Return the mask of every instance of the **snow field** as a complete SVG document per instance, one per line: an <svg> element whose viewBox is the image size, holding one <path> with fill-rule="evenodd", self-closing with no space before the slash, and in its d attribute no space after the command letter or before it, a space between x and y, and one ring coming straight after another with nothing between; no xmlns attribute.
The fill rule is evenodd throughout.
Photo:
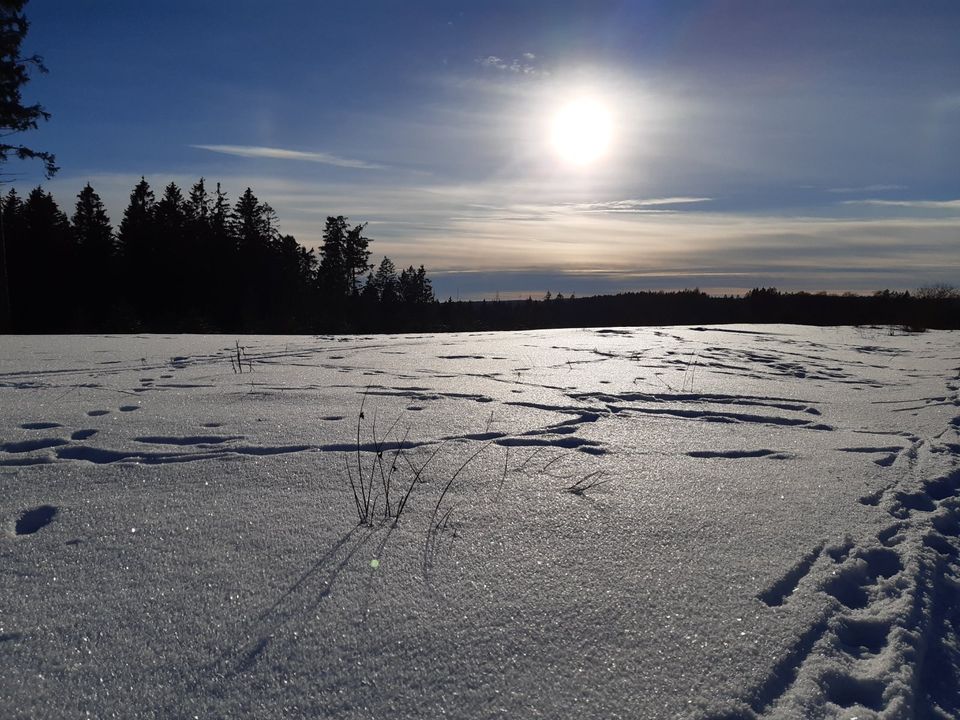
<svg viewBox="0 0 960 720"><path fill-rule="evenodd" d="M893 335L882 329L744 326L717 328L630 328L390 337L246 337L239 373L233 339L213 336L4 337L0 352L0 704L11 717L353 717L818 718L954 717L960 711L957 594L960 511L960 353L955 332ZM362 403L360 466L373 471L378 448L388 469L397 458L393 494L422 469L402 518L358 525L346 467L356 475L358 413ZM602 482L580 494L567 491L584 478ZM385 506L377 474L375 516ZM438 511L436 500L461 466Z"/></svg>

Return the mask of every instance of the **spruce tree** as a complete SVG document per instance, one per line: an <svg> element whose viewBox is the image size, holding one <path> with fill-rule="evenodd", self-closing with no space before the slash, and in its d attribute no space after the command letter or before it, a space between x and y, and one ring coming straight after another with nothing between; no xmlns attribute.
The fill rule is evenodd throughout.
<svg viewBox="0 0 960 720"><path fill-rule="evenodd" d="M401 272L398 284L398 291L402 302L409 305L422 305L436 302L431 283L422 264L417 270L412 265Z"/></svg>
<svg viewBox="0 0 960 720"><path fill-rule="evenodd" d="M347 271L346 241L348 229L347 220L344 216L328 216L323 233L323 240L320 250L321 257L318 275L318 279L322 293L329 300L338 300L346 297L350 288Z"/></svg>
<svg viewBox="0 0 960 720"><path fill-rule="evenodd" d="M75 211L72 220L74 236L80 251L94 260L106 261L114 253L114 239L113 230L101 199L88 182L78 195Z"/></svg>
<svg viewBox="0 0 960 720"><path fill-rule="evenodd" d="M160 289L160 281L156 274L159 251L154 214L156 206L155 195L143 176L132 192L117 234L118 259L127 298L131 301L139 316L140 321L152 322L161 303L157 295Z"/></svg>
<svg viewBox="0 0 960 720"><path fill-rule="evenodd" d="M369 263L370 252L368 248L370 239L362 235L367 224L363 223L347 230L344 240L344 266L348 288L354 297L359 293L359 281L372 267Z"/></svg>
<svg viewBox="0 0 960 720"><path fill-rule="evenodd" d="M388 257L384 257L372 278L371 283L375 290L377 299L385 305L392 305L396 303L399 297L398 288L398 279L395 265Z"/></svg>
<svg viewBox="0 0 960 720"><path fill-rule="evenodd" d="M129 203L119 227L117 236L119 252L127 264L127 271L137 271L137 266L152 259L155 252L154 213L156 203L154 193L143 176L131 193Z"/></svg>
<svg viewBox="0 0 960 720"><path fill-rule="evenodd" d="M185 210L188 222L192 225L202 227L208 225L212 208L211 205L211 199L205 187L205 179L202 177L192 186L185 204Z"/></svg>
<svg viewBox="0 0 960 720"><path fill-rule="evenodd" d="M20 304L24 326L33 331L54 332L69 329L77 306L76 288L76 254L69 221L52 196L39 186L31 192L23 205L22 216L24 237L27 253L27 261L19 274L24 275L24 302Z"/></svg>
<svg viewBox="0 0 960 720"><path fill-rule="evenodd" d="M97 329L107 330L112 302L115 298L114 233L100 197L88 183L79 194L72 219L72 229L78 252L78 273L83 279L84 292L78 300L86 315L82 320L83 329Z"/></svg>

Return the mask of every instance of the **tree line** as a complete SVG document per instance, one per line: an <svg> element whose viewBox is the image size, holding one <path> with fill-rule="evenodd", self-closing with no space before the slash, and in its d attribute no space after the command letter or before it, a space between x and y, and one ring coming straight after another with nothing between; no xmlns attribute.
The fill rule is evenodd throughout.
<svg viewBox="0 0 960 720"><path fill-rule="evenodd" d="M386 256L374 270L365 223L353 225L343 216L327 216L319 252L305 248L291 235L280 233L276 212L249 188L232 204L218 182L212 189L202 177L185 194L174 182L167 185L158 199L143 177L133 190L119 226L114 229L98 194L89 183L79 192L72 216L68 217L41 186L22 199L14 188L0 199L0 238L5 249L12 325L15 332L129 331L312 332L400 329L413 322L436 300L424 267L400 269Z"/></svg>
<svg viewBox="0 0 960 720"><path fill-rule="evenodd" d="M777 323L829 326L849 325L882 327L884 332L913 332L928 329L960 329L960 291L950 286L939 285L922 288L913 292L884 290L867 295L779 291L775 288L754 288L742 296L712 296L697 289L670 291L642 291L583 297L546 294L541 300L529 298L525 300L447 302L435 304L432 318L434 327L453 330L488 331L546 328Z"/></svg>

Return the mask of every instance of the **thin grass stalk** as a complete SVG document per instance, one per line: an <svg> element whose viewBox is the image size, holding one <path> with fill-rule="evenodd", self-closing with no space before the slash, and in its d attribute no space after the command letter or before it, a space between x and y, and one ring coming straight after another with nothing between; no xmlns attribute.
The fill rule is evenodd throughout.
<svg viewBox="0 0 960 720"><path fill-rule="evenodd" d="M500 494L504 485L505 481L508 471L508 465L510 450L510 446L506 444L505 449L505 456L502 476L501 477L497 492L498 496Z"/></svg>
<svg viewBox="0 0 960 720"><path fill-rule="evenodd" d="M572 454L567 452L566 452L562 452L548 462L540 469L540 473L544 473L547 469L560 460Z"/></svg>
<svg viewBox="0 0 960 720"><path fill-rule="evenodd" d="M364 418L364 406L369 386L363 395L358 416L356 438L356 457L358 472L358 479L360 486L364 509L364 516L361 520L363 523L369 516L367 513L369 506L369 499L365 491L365 487L362 468L360 443L361 433L361 424Z"/></svg>
<svg viewBox="0 0 960 720"><path fill-rule="evenodd" d="M394 522L395 526L399 520L406 506L409 497L413 488L418 481L422 473L438 453L445 443L441 443L434 451L423 465L418 469L415 468L411 461L407 460L411 468L414 469L414 475L406 491L400 500L398 504ZM405 455L403 459L407 459Z"/></svg>
<svg viewBox="0 0 960 720"><path fill-rule="evenodd" d="M388 512L387 517L393 512L389 501L390 490L392 486L392 478L397 469L397 463L399 458L403 453L404 445L406 444L410 429L408 428L403 437L394 451L389 470L387 474L384 486Z"/></svg>
<svg viewBox="0 0 960 720"><path fill-rule="evenodd" d="M353 495L354 498L359 521L362 525L364 521L364 513L362 509L360 497L358 495L357 488L352 475L349 462L346 456L344 456L344 461Z"/></svg>
<svg viewBox="0 0 960 720"><path fill-rule="evenodd" d="M542 446L535 449L527 459L516 468L515 467L514 471L518 472L523 470L543 449Z"/></svg>

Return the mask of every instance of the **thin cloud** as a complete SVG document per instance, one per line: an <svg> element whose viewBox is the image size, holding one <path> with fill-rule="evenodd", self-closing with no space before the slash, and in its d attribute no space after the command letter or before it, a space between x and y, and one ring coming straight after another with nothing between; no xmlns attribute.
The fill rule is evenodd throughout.
<svg viewBox="0 0 960 720"><path fill-rule="evenodd" d="M711 202L714 198L704 197L677 196L673 197L638 199L630 199L593 203L587 203L573 204L567 207L575 211L593 213L637 213L672 212L662 208L676 205L693 204Z"/></svg>
<svg viewBox="0 0 960 720"><path fill-rule="evenodd" d="M929 200L895 200L873 199L865 199L863 200L855 200L845 201L841 204L848 205L860 205L886 207L897 207L923 209L945 209L949 210L960 209L960 199L939 201Z"/></svg>
<svg viewBox="0 0 960 720"><path fill-rule="evenodd" d="M537 58L534 53L524 52L521 57L508 60L494 55L490 55L483 58L478 58L475 62L482 67L518 75L537 76L548 76L549 72L538 67L534 64Z"/></svg>
<svg viewBox="0 0 960 720"><path fill-rule="evenodd" d="M196 144L189 147L230 155L250 158L306 161L340 167L358 169L385 169L385 166L360 160L344 158L328 153L299 151L277 148L254 146L222 145L210 145Z"/></svg>
<svg viewBox="0 0 960 720"><path fill-rule="evenodd" d="M848 194L872 192L882 192L902 190L908 189L905 185L891 184L874 184L858 187L840 187L827 189L827 192L838 194Z"/></svg>

